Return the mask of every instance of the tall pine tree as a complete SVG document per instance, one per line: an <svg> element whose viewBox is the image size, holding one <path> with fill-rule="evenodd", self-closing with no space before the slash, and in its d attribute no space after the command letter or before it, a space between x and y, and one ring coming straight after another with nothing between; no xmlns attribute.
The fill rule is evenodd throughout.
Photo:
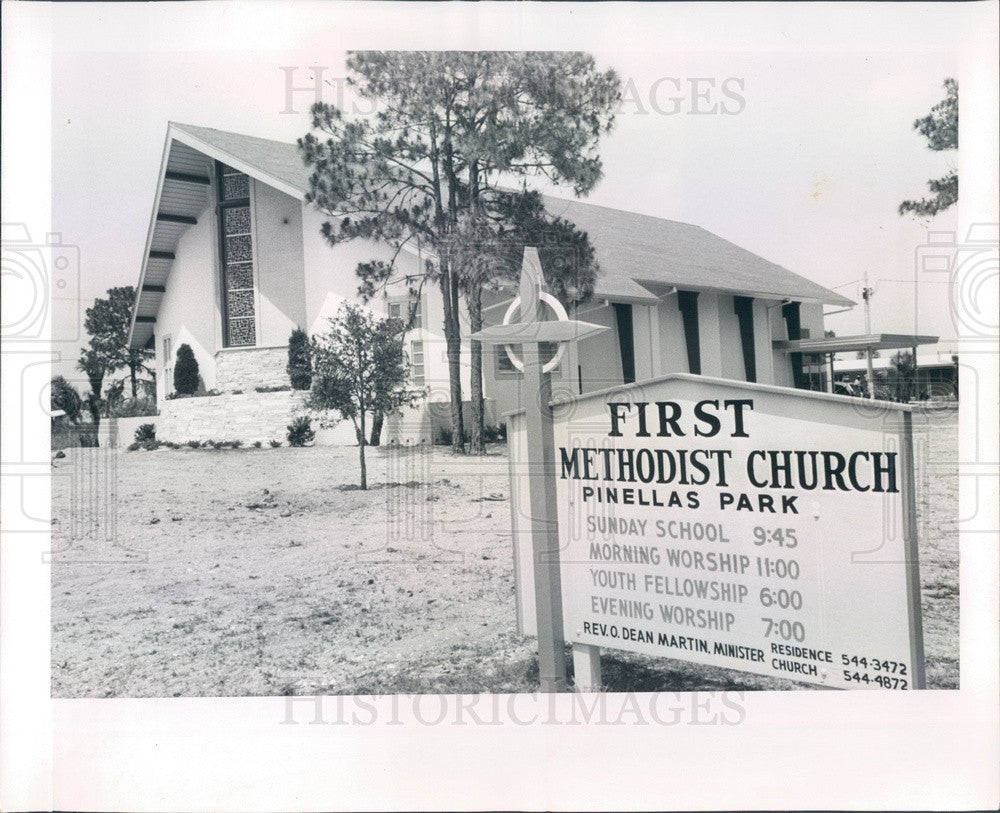
<svg viewBox="0 0 1000 813"><path fill-rule="evenodd" d="M619 78L613 70L599 71L592 56L577 52L350 52L348 59L348 83L376 111L370 116L349 118L336 106L318 102L312 109L314 131L298 140L305 162L313 168L308 198L326 213L339 216L323 224L323 234L332 245L358 238L380 240L395 248L394 259L406 245L429 250L424 269L405 283L418 296L427 282L438 287L442 297L451 404L453 449L463 452L460 310L463 293L473 331L482 325L482 291L510 271L507 263L482 260L495 246L516 244L529 230L513 216L523 208L534 209L534 231L546 220L536 198L519 206L512 190L531 176L584 196L601 179L601 162L597 150L600 138L611 130L621 93ZM384 292L397 278L394 260L359 263L360 293L366 300ZM471 356L473 424L471 438L473 451L482 451L482 353L478 343L473 343ZM585 277L597 272L594 265L570 273ZM555 235L566 232L565 224L553 225Z"/></svg>

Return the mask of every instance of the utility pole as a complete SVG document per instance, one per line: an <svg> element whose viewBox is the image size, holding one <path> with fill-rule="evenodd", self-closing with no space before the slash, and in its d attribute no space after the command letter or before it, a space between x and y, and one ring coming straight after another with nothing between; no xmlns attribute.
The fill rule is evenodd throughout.
<svg viewBox="0 0 1000 813"><path fill-rule="evenodd" d="M867 336L871 336L871 321L870 300L874 290L869 285L868 270L864 272L862 296L864 302L865 316L865 331ZM867 364L867 377L868 399L874 399L874 388L873 351L870 343L865 349Z"/></svg>

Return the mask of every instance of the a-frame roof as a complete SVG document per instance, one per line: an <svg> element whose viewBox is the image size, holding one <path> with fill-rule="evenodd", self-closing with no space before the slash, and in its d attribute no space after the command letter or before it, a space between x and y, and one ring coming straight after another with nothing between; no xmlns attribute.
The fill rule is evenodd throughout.
<svg viewBox="0 0 1000 813"><path fill-rule="evenodd" d="M545 202L549 212L569 220L588 234L601 268L594 296L609 300L652 304L671 289L699 290L783 300L854 306L853 301L695 225L546 195ZM303 201L309 186L309 173L295 144L174 122L169 123L155 204L145 250L131 336L132 346L140 346L148 340L169 269L170 254L186 224L170 217L194 208L204 209L209 160L218 160ZM165 202L181 208L181 212L164 211ZM199 155L205 164L204 170L197 170ZM184 174L200 180L183 179Z"/></svg>

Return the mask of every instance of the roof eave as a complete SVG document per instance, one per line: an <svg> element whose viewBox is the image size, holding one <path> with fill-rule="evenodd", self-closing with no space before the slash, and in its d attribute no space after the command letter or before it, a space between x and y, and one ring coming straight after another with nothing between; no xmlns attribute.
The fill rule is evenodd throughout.
<svg viewBox="0 0 1000 813"><path fill-rule="evenodd" d="M135 294L128 332L127 346L132 349L135 326L152 243L163 186L170 153L172 124L168 123L168 127L163 149L155 194L142 258L140 266L140 274Z"/></svg>

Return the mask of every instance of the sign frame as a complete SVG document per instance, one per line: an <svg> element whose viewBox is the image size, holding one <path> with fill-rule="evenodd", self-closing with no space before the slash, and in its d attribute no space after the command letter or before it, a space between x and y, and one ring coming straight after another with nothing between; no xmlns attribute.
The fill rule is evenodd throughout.
<svg viewBox="0 0 1000 813"><path fill-rule="evenodd" d="M919 538L916 511L916 487L913 434L913 407L907 404L859 399L841 395L683 373L670 373L656 378L549 400L553 424L558 424L581 403L595 400L642 401L648 388L674 381L681 387L703 389L706 398L714 387L734 388L769 399L777 398L789 405L812 401L851 406L860 428L872 429L864 423L881 419L885 435L894 435L898 444L901 544L905 557L906 626L908 630L912 689L926 689L926 667L924 649L919 560ZM530 558L523 555L522 529L518 521L522 511L525 481L522 454L518 441L522 437L524 410L516 410L503 415L507 423L511 485L511 513L518 629L522 634L533 635L533 599L524 578L531 565ZM600 686L600 646L573 642L573 650L577 690L598 690Z"/></svg>

